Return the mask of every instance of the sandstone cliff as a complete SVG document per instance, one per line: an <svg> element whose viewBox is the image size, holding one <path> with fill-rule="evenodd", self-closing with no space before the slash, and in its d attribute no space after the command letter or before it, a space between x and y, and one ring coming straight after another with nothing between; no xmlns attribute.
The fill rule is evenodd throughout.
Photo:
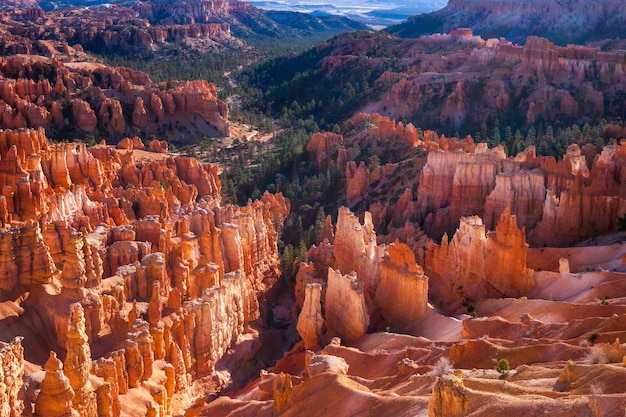
<svg viewBox="0 0 626 417"><path fill-rule="evenodd" d="M473 154L462 152L431 152L421 173L417 194L418 220L427 234L437 240L445 233L452 234L462 216L475 215L480 216L489 230L497 224L499 216L508 209L516 215L518 226L525 227L530 244L537 246L545 245L556 246L567 245L601 233L616 230L616 220L624 213L624 199L618 183L623 159L621 146L611 145L604 148L602 155L591 164L591 171L587 167L587 162L578 145L571 145L562 161L557 162L551 157L536 157L534 148L508 160L501 149L486 150L485 146L478 146Z"/></svg>
<svg viewBox="0 0 626 417"><path fill-rule="evenodd" d="M63 13L56 10L45 12L40 8L19 9L7 14L4 24L7 28L7 32L20 40L21 47L28 53L40 50L42 56L50 56L62 53L67 53L71 44L97 53L108 52L124 53L132 51L150 51L174 42L182 42L193 39L207 46L216 43L225 44L231 41L230 25L226 23L215 23L214 19L226 17L232 8L230 3L219 5L215 2L202 2L197 7L204 9L204 13L195 10L196 15L193 19L193 9L184 18L180 15L173 19L162 19L164 12L173 17L182 12L177 8L171 10L163 9L164 4L147 5L140 4L133 7L113 5L105 9L96 7L68 8ZM45 44L39 40L47 40Z"/></svg>
<svg viewBox="0 0 626 417"><path fill-rule="evenodd" d="M346 119L358 112L383 115L395 121L408 120L417 128L438 130L450 135L454 132L478 132L482 123L491 126L498 120L502 129L508 124L522 127L526 124L544 125L597 123L603 118L618 119L624 111L621 91L625 91L624 52L619 45L609 51L596 46L584 46L566 42L567 46L560 46L544 37L537 37L537 30L513 41L490 32L478 36L470 31L451 31L459 27L450 27L427 36L403 39L383 34L362 39L346 36L333 38L316 49L321 58L312 71L303 73L305 88L287 89L279 87L283 80L268 78L273 84L255 86L281 92L268 98L288 107L293 101L304 103L323 98L315 86L330 79L323 100L334 104L315 110L316 116L325 120ZM358 87L359 105L346 98L347 82ZM289 58L288 65L306 65L303 56ZM616 7L616 2L606 0L612 7Z"/></svg>
<svg viewBox="0 0 626 417"><path fill-rule="evenodd" d="M486 198L495 185L496 174L499 169L499 162L506 157L502 149L487 150L485 146L479 146L473 154L462 152L431 152L428 156L428 161L421 172L417 194L418 198L417 202L420 212L420 217L424 224L425 231L431 235L437 237L441 236L444 232L453 232L460 217L466 214L476 214L482 217Z"/></svg>
<svg viewBox="0 0 626 417"><path fill-rule="evenodd" d="M23 337L17 337L8 343L0 342L0 359L2 366L0 369L0 398L1 402L0 413L3 417L16 417L22 415L25 409L23 385L24 369L24 352L22 344Z"/></svg>
<svg viewBox="0 0 626 417"><path fill-rule="evenodd" d="M180 46L203 53L218 50L242 51L243 41L234 35L248 34L260 38L288 38L292 36L317 38L320 32L338 33L366 27L353 21L329 16L316 16L293 12L282 12L277 15L241 1L207 0L172 3L168 1L129 3L115 3L100 7L98 3L80 4L67 0L62 0L52 3L40 3L47 11L39 7L7 7L2 12L2 25L5 29L0 37L0 52L11 54L38 54L44 56L66 56L84 58L84 50L98 54L143 54ZM17 3L12 0L4 6L23 3L27 6L36 6L26 1Z"/></svg>
<svg viewBox="0 0 626 417"><path fill-rule="evenodd" d="M495 297L519 297L529 293L534 286L533 272L526 268L526 258L527 246L523 229L518 228L516 218L507 211L501 215L495 231L487 233L481 219L476 216L461 219L459 229L449 242L446 234L442 240L441 245L431 244L426 255L425 265L427 274L431 277L431 284L434 285L431 295L435 302L442 300L450 302L456 297L458 303L471 303L477 299Z"/></svg>

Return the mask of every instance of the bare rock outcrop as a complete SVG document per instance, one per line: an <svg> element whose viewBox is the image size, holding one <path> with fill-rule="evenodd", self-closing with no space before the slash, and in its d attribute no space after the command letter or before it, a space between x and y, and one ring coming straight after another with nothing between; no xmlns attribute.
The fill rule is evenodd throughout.
<svg viewBox="0 0 626 417"><path fill-rule="evenodd" d="M144 105L144 101L141 97L137 97L135 100L133 113L132 116L132 121L133 125L141 128L145 128L148 122L148 113Z"/></svg>
<svg viewBox="0 0 626 417"><path fill-rule="evenodd" d="M0 416L5 417L17 417L23 414L25 408L23 388L24 380L24 349L22 345L23 337L18 337L7 343L0 342L0 409Z"/></svg>
<svg viewBox="0 0 626 417"><path fill-rule="evenodd" d="M349 205L353 205L359 201L368 193L371 181L371 174L365 163L361 162L358 167L354 161L350 161L346 167L346 179L347 183L346 194L347 200Z"/></svg>
<svg viewBox="0 0 626 417"><path fill-rule="evenodd" d="M50 53L53 57L38 56L31 60L28 54L10 56L0 59L0 121L3 128L45 128L47 133L57 139L67 136L69 132L91 139L98 132L106 132L117 140L138 130L145 136L151 135L166 136L172 134L172 126L183 121L188 124L191 136L199 140L201 135L208 132L213 135L228 131L228 109L225 103L218 99L215 85L204 81L188 81L157 84L152 82L146 73L122 67L113 68L98 64L67 62L54 55L60 54L59 50ZM53 49L60 49L56 40L48 39L41 42ZM40 32L48 21L43 19L32 37L46 36ZM56 25L48 35L52 38L59 36L63 29ZM85 29L97 38L98 27ZM75 28L68 28L70 38L77 33ZM112 38L106 38L103 43L115 42ZM108 32L114 39L117 35L113 32ZM203 36L202 28L197 34ZM20 38L24 42L31 42L27 39ZM94 38L82 41L93 42ZM132 20L125 20L132 26ZM4 35L0 42L4 45Z"/></svg>
<svg viewBox="0 0 626 417"><path fill-rule="evenodd" d="M366 211L363 224L349 209L342 207L339 212L333 245L326 240L309 250L309 263L302 263L297 276L296 293L298 307L302 305L297 327L306 347L312 349L318 346L324 337L338 336L349 341L355 341L374 328L390 327L405 329L428 312L428 280L409 246L398 242L388 245L377 245L370 214ZM318 300L319 293L323 298L323 310Z"/></svg>
<svg viewBox="0 0 626 417"><path fill-rule="evenodd" d="M97 123L97 118L94 112L86 101L79 99L75 99L77 100L72 101L72 114L75 121L77 127L83 131L91 132L95 130Z"/></svg>
<svg viewBox="0 0 626 417"><path fill-rule="evenodd" d="M535 227L542 217L542 207L546 197L545 180L544 175L538 170L530 171L517 171L513 173L502 173L497 175L494 188L488 196L485 202L485 211L483 219L485 226L489 229L493 228L496 224L500 216L507 208L516 215L519 226L529 229Z"/></svg>
<svg viewBox="0 0 626 417"><path fill-rule="evenodd" d="M106 98L101 104L98 116L103 125L108 126L116 133L123 133L126 129L126 123L120 102L115 99Z"/></svg>
<svg viewBox="0 0 626 417"><path fill-rule="evenodd" d="M309 350L305 352L305 370L304 372L306 376L311 377L327 372L344 375L348 373L349 367L348 363L346 362L344 358L328 354L317 355Z"/></svg>
<svg viewBox="0 0 626 417"><path fill-rule="evenodd" d="M168 149L168 145L166 141L152 140L149 144L149 149L154 152L161 153L167 153Z"/></svg>
<svg viewBox="0 0 626 417"><path fill-rule="evenodd" d="M80 304L73 304L70 308L70 323L67 338L67 352L63 368L71 386L74 391L73 406L80 416L91 417L98 417L98 410L96 395L89 381L91 366L91 352L85 328L85 321L83 309Z"/></svg>
<svg viewBox="0 0 626 417"><path fill-rule="evenodd" d="M0 131L0 181L4 188L1 208L3 231L0 235L1 290L16 297L8 311L17 326L30 326L28 347L44 345L52 350L66 349L65 366L53 355L48 361L46 377L28 374L29 387L41 386L39 397L19 395L24 364L14 367L12 356L21 352L19 342L1 350L5 371L0 379L0 394L18 398L10 408L1 408L7 417L17 416L34 401L36 415L120 416L128 412L130 394L150 395L151 401L134 405L147 415L157 410L160 416L172 415L173 394L190 388L195 378L210 375L221 358L252 331L248 324L260 316L259 299L272 289L279 276L278 229L289 212L289 202L281 195L267 195L245 207L220 206L220 183L215 166L165 155L147 160L134 153L143 146L138 138L129 139L133 149L121 150L103 144L89 148L73 144L49 144L42 130ZM28 352L34 366L44 364L38 348ZM92 352L99 356L92 362Z"/></svg>
<svg viewBox="0 0 626 417"><path fill-rule="evenodd" d="M195 328L189 336L191 350L198 375L206 375L214 370L214 366L219 358L225 354L226 350L244 330L246 314L251 314L245 306L250 304L250 298L255 295L247 290L245 275L241 271L225 274L220 287L205 290L202 297L192 301L185 305L185 309L195 316Z"/></svg>
<svg viewBox="0 0 626 417"><path fill-rule="evenodd" d="M2 245L0 251L4 259L5 266L1 275L0 286L3 290L11 291L19 285L27 285L48 283L57 270L54 264L49 251L44 243L42 234L38 224L31 221L20 228L4 230L0 235L0 241Z"/></svg>
<svg viewBox="0 0 626 417"><path fill-rule="evenodd" d="M314 154L318 169L321 169L328 165L331 157L333 157L339 148L343 143L343 137L339 134L326 132L322 133L314 133L311 138L307 146L307 151Z"/></svg>
<svg viewBox="0 0 626 417"><path fill-rule="evenodd" d="M314 350L321 346L324 328L324 320L321 313L321 298L322 288L320 284L315 283L305 285L304 303L297 322L297 329L304 343L305 349Z"/></svg>
<svg viewBox="0 0 626 417"><path fill-rule="evenodd" d="M344 274L348 274L354 271L359 278L364 281L367 288L374 288L379 272L379 258L380 252L376 244L376 236L372 223L370 214L366 212L362 225L359 220L349 209L342 207L339 211L333 247L335 260L334 269Z"/></svg>
<svg viewBox="0 0 626 417"><path fill-rule="evenodd" d="M428 417L458 416L458 417L466 415L469 410L468 398L469 394L464 386L463 381L454 375L448 375L437 379L429 402L428 413Z"/></svg>
<svg viewBox="0 0 626 417"><path fill-rule="evenodd" d="M221 131L227 131L228 125L228 108L225 103L218 99L216 86L203 80L180 83L171 93L177 109L180 111L197 114Z"/></svg>
<svg viewBox="0 0 626 417"><path fill-rule="evenodd" d="M428 279L421 268L415 261L414 254L408 246L399 242L395 242L385 248L385 253L382 260L380 281L375 293L375 298L384 319L395 327L404 328L425 314L428 308Z"/></svg>
<svg viewBox="0 0 626 417"><path fill-rule="evenodd" d="M365 301L365 297L363 285L363 281L355 275L344 275L340 272L329 267L328 276L328 287L325 300L326 325L330 334L334 336L338 336L347 341L353 341L358 339L366 333L369 325L369 315Z"/></svg>
<svg viewBox="0 0 626 417"><path fill-rule="evenodd" d="M421 172L417 194L420 217L424 223L424 229L428 234L437 238L448 232L452 232L460 218L468 213L483 216L486 199L494 187L496 175L499 171L500 161L506 157L502 149L487 150L485 146L478 147L473 154L462 152L433 152L428 155L428 161Z"/></svg>
<svg viewBox="0 0 626 417"><path fill-rule="evenodd" d="M63 372L63 363L57 358L55 353L51 352L50 357L45 365L45 376L41 384L40 391L35 404L35 416L41 417L45 416L58 417L79 417L78 413L73 407L74 391L71 386L69 380Z"/></svg>
<svg viewBox="0 0 626 417"><path fill-rule="evenodd" d="M490 297L517 297L527 294L534 286L532 271L527 269L526 262L527 245L524 230L518 228L516 217L506 209L498 221L495 231L487 232L481 219L476 216L461 219L460 227L451 240L445 234L440 246L431 242L426 255L425 268L434 291L433 297L437 302L440 298L450 300L453 293L458 302Z"/></svg>
<svg viewBox="0 0 626 417"><path fill-rule="evenodd" d="M293 403L293 385L290 374L280 373L276 377L273 383L273 389L274 409L276 413L280 413L284 411L290 407Z"/></svg>

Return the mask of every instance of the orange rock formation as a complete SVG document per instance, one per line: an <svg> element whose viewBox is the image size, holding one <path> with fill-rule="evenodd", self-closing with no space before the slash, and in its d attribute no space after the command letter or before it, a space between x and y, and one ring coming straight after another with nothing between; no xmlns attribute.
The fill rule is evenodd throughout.
<svg viewBox="0 0 626 417"><path fill-rule="evenodd" d="M216 87L207 81L177 82L167 86L153 83L145 73L125 68L111 68L102 65L70 62L64 63L57 59L31 56L12 56L0 58L0 73L4 77L0 82L0 125L4 128L45 128L49 135L67 134L68 129L73 129L80 135L95 134L99 131L106 131L114 138L131 133L131 128L140 129L143 133L164 135L172 132L170 126L182 122L194 127L189 131L199 138L200 133L209 135L228 130L228 110L226 104L218 99ZM51 74L46 78L34 80L37 74ZM66 97L70 100L60 100Z"/></svg>
<svg viewBox="0 0 626 417"><path fill-rule="evenodd" d="M185 393L197 378L212 374L219 360L250 331L249 324L260 316L257 298L271 289L278 277L277 227L289 212L289 203L280 195L266 195L246 207L220 206L220 185L216 167L188 158L142 153L140 140L131 140L133 150L121 150L101 145L90 148L74 144L50 144L41 130L0 131L0 181L3 187L2 222L2 289L16 310L14 329L35 326L25 336L26 346L40 344L54 351L46 364L46 375L40 384L40 393L34 400L36 415L126 416L133 407L148 416L157 409L160 416L173 415L173 396ZM2 395L16 396L22 376L21 345L18 339L1 351L10 373L0 386ZM150 396L150 401L135 403L124 398L139 388ZM30 367L44 364L45 352L28 351ZM17 415L24 404L17 401L7 416ZM54 355L55 350L65 357L63 364Z"/></svg>
<svg viewBox="0 0 626 417"><path fill-rule="evenodd" d="M357 340L373 328L380 328L386 325L401 329L424 316L428 309L428 279L415 261L415 257L408 246L397 242L390 245L377 245L370 214L366 212L363 225L348 208L342 207L339 211L335 237L332 246L327 241L309 250L309 264L302 264L298 273L296 293L298 305L302 305L297 328L307 348L315 348L330 337L337 336L347 341ZM322 310L318 300L324 288L324 309ZM330 257L327 253L330 249L334 254Z"/></svg>
<svg viewBox="0 0 626 417"><path fill-rule="evenodd" d="M312 283L305 286L304 304L298 319L297 328L298 332L302 338L306 349L316 349L320 347L323 335L324 325L324 320L322 316L321 305L320 301L322 288L319 283Z"/></svg>
<svg viewBox="0 0 626 417"><path fill-rule="evenodd" d="M531 271L526 268L526 260L527 246L523 229L518 228L516 218L506 210L501 216L495 230L487 233L481 219L477 216L462 218L459 228L450 242L445 234L440 245L431 244L426 255L426 270L431 279L431 285L436 279L440 286L430 294L434 300L445 299L448 303L456 297L462 302L470 303L477 298L518 297L528 294L534 288L534 281Z"/></svg>

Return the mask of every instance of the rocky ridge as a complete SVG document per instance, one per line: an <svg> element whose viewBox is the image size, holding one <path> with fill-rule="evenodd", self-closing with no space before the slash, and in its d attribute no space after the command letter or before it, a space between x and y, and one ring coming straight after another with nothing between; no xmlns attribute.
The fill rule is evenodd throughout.
<svg viewBox="0 0 626 417"><path fill-rule="evenodd" d="M95 409L106 415L170 415L187 409L188 416L251 412L260 415L308 415L312 406L324 415L351 415L375 408L378 414L488 415L504 408L510 416L549 412L556 415L619 415L626 403L620 386L624 355L624 279L623 244L562 249L543 246L550 239L563 247L587 237L614 232L617 218L624 215L622 180L624 145L609 144L599 153L572 144L562 161L536 155L532 147L513 157L471 139L448 138L376 115L359 115L345 125L345 134L317 133L308 147L319 167L345 166L345 184L363 177L368 187L345 187L354 190L388 189L400 197L394 205L375 202L367 192L353 195L360 218L347 208L340 208L335 226L327 219L320 243L310 249L296 279L296 303L301 310L297 327L303 341L243 389L206 403L203 395L194 406L189 395L197 389L219 390L233 369L225 363L247 363L260 307L256 298L268 292L278 275L277 235L273 226L288 214L283 197L267 195L246 207L220 206L216 167L199 164L193 159L156 154L144 162L140 138L125 139L119 148L49 143L42 131L6 131L0 149L6 177L5 242L20 267L4 266L3 292L15 295L1 306L15 326L35 324L40 334L25 333L22 341L5 329L7 361L28 369L19 406L38 416L50 409L88 415ZM385 145L393 149L374 171L364 162L361 176L351 176L355 145L363 149ZM577 215L608 217L587 230L578 223ZM569 209L561 211L553 195L559 193ZM87 366L87 345L98 360ZM47 348L66 354L63 360L50 356ZM511 369L494 367L503 358ZM45 373L29 371L45 363ZM512 405L502 406L503 390Z"/></svg>
<svg viewBox="0 0 626 417"><path fill-rule="evenodd" d="M369 111L376 111L395 119L409 118L421 111L430 111L429 100L439 104L432 110L438 110L441 124L453 125L458 130L472 121L477 128L479 123L491 120L500 112L510 113L513 118L531 124L540 119L550 122L557 120L583 121L592 119L601 115L610 116L619 104L620 100L615 94L625 82L624 73L625 54L621 51L603 52L596 48L571 45L564 47L556 46L545 38L529 37L523 47L502 39L483 39L468 33L453 33L449 35L434 36L417 42L466 45L465 53L451 53L445 63L438 59L429 60L428 55L419 57L422 70L420 74L402 74L389 71L380 76L378 83L390 86L389 92L379 103L367 106ZM609 88L596 88L592 82L600 78ZM478 99L484 106L471 106ZM491 76L476 76L488 72ZM433 122L437 120L433 112Z"/></svg>
<svg viewBox="0 0 626 417"><path fill-rule="evenodd" d="M259 80L259 88L280 91L278 96L269 95L270 103L278 118L284 106L290 107L294 100L301 105L322 100L329 105L314 111L315 116L327 120L348 118L359 112L380 114L394 120L452 135L457 132L464 134L478 132L482 123L491 126L498 119L503 130L506 125L524 130L532 126L560 123L566 126L571 124L598 123L603 117L609 120L619 118L624 112L622 91L626 91L624 70L626 55L623 50L602 51L598 48L576 45L558 46L545 38L530 36L523 45L500 38L481 37L466 29L414 39L401 39L382 33L356 38L348 35L335 37L309 52L316 56L315 64L306 63L309 54L289 58L288 66L312 68L304 73L306 81L292 90L279 87L281 80L268 77ZM326 86L323 95L315 88L317 84Z"/></svg>
<svg viewBox="0 0 626 417"><path fill-rule="evenodd" d="M162 15L167 10L144 10L140 4L137 11L131 7L119 5L110 5L106 7L88 7L45 12L41 8L23 9L16 9L2 22L5 32L0 43L5 51L28 54L38 52L48 56L53 53L68 53L70 48L99 53L115 53L119 54L132 51L155 51L159 48L174 43L199 43L209 47L218 45L223 46L236 43L230 32L230 25L226 23L215 23L209 15L204 19L188 17L186 21L170 20L164 23L151 21L154 15ZM217 17L229 13L229 6L225 11L218 7L213 10L210 3L204 3L211 16Z"/></svg>
<svg viewBox="0 0 626 417"><path fill-rule="evenodd" d="M617 142L624 130L615 124L604 127L610 144L602 149L572 144L561 159L538 156L532 147L509 158L501 146L491 149L469 137L452 138L374 114L357 116L345 124L343 134L317 133L307 148L319 169L337 167L343 174L337 184L351 210L341 207L334 226L329 216L296 279L296 303L301 310L297 326L303 342L241 390L216 398L209 396L235 380L235 372L254 367L260 321L279 321L291 313L260 303L278 280L278 229L289 208L282 195L267 195L243 208L221 205L217 167L186 158L146 153L139 137L122 139L116 147L49 143L43 130L8 130L0 134L0 216L2 312L0 398L18 398L1 409L5 415L289 415L394 415L621 415L626 405L622 382L625 357L624 258L623 235L614 234L618 219L624 218L624 145ZM580 69L593 49L559 48L537 37L522 48L500 40L475 55L481 60L507 59L552 80ZM151 110L164 117L169 102L156 94L133 97L132 112L123 113L137 127L148 126ZM87 94L71 102L77 125L87 131L100 122ZM455 122L466 109L463 84L455 83L444 103L445 115ZM433 39L456 43L480 41L466 30ZM113 128L121 123L114 100L103 100ZM330 71L355 58L345 55L325 63ZM119 69L146 89L146 74ZM612 71L622 64L603 54L602 61ZM166 152L167 144L153 140L147 148ZM42 83L19 88L37 93L48 88ZM574 102L563 99L559 111L575 109ZM593 246L567 247L589 237ZM86 73L80 65L63 64Z"/></svg>
<svg viewBox="0 0 626 417"><path fill-rule="evenodd" d="M622 177L624 158L624 144L615 139L599 153L593 146L571 144L560 162L553 157L537 155L535 147L530 147L510 158L501 146L491 149L484 143L476 144L470 135L462 139L448 138L431 131L418 131L412 124L404 125L377 114L371 115L359 114L346 123L347 136L323 133L314 135L308 149L321 167L334 166L344 171L345 185L344 203L361 212L370 211L375 229L387 236L409 238L404 234L414 225L413 236L419 236L419 231L438 241L446 234L450 237L459 226L461 218L475 215L488 230L494 229L502 214L508 210L515 215L518 227L522 228L531 246L568 246L592 237L617 230L617 219L624 215L626 208ZM353 155L356 148L386 156L379 165L371 169L367 160L357 166L355 161L349 161L348 155ZM611 136L613 128L609 124L605 131ZM424 258L417 252L418 259Z"/></svg>
<svg viewBox="0 0 626 417"><path fill-rule="evenodd" d="M625 276L623 233L615 234L617 218L624 215L622 178L622 145L607 145L599 154L572 144L562 161L536 155L533 147L511 158L500 148L491 149L469 138L450 139L375 115L359 115L344 126L345 136L333 133L314 134L309 145L313 162L322 168L345 166L345 201L350 201L350 190L364 190L351 205L357 210L364 210L364 202L377 201L371 190L392 187L396 178L413 178L403 173L416 167L401 159L426 159L418 169L415 194L403 192L397 203L384 206L378 225L374 213L360 211L361 220L347 208L340 208L335 226L325 224L322 240L308 251L308 263L301 263L296 280L296 302L301 309L297 328L303 340L258 379L243 389L198 408L201 416L227 411L233 415L250 412L263 416L305 416L314 408L323 416L347 416L375 411L376 415L482 416L491 415L621 415L626 402L620 380L626 355L623 299ZM347 156L354 157L356 144L363 150L373 145L396 150L400 160L371 170L362 162L356 176ZM581 214L604 224L593 233L577 222ZM550 208L556 201L551 193L561 193L561 201L582 202L563 211ZM593 234L592 246L568 247ZM431 234L444 233L439 244L427 236ZM595 212L586 211L590 200ZM369 207L381 208L380 200ZM352 180L366 185L350 186ZM618 211L609 215L613 203ZM546 233L543 224L553 224Z"/></svg>
<svg viewBox="0 0 626 417"><path fill-rule="evenodd" d="M525 260L528 250L522 230L508 210L501 215L494 232L486 232L479 217L465 217L451 241L430 247L425 263L426 278L406 244L377 245L369 213L365 213L363 224L345 208L339 211L334 241L311 247L309 264L302 264L296 285L305 288L298 329L304 341L259 378L240 391L219 398L199 409L201 417L227 411L232 415L251 412L263 416L306 416L314 408L322 416L346 416L374 411L379 416L416 415L441 416L530 415L551 414L564 417L573 413L581 416L621 415L626 402L622 385L626 348L620 341L625 336L623 300L624 262L614 256L610 272L594 262L593 248L581 247L576 254L587 261L585 272L571 273L566 259L552 264L549 272L529 269ZM454 292L464 292L469 314L445 316L428 303L428 297L455 298ZM443 291L431 294L433 279L436 288L443 274L457 281ZM531 255L535 260L556 255L549 247ZM596 286L600 283L607 298L600 303ZM358 268L346 275L327 264L342 268ZM391 288L384 285L387 278L393 281ZM603 246L601 251L613 251L612 246ZM326 300L320 308L320 294ZM338 316L337 311L352 312Z"/></svg>

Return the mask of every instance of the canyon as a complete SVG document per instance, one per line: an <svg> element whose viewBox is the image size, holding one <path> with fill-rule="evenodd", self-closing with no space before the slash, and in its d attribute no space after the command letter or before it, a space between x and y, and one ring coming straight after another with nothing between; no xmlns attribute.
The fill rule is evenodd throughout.
<svg viewBox="0 0 626 417"><path fill-rule="evenodd" d="M448 138L376 115L357 115L344 126L345 135L334 133L313 134L309 146L313 162L323 169L336 166L346 172L339 186L344 194L340 203L352 206L356 213L345 207L339 208L335 223L328 217L317 244L308 249L308 261L300 264L295 285L296 303L300 307L297 329L302 339L269 370L243 388L199 408L198 416L222 415L307 416L315 409L317 415L435 416L542 415L621 416L626 405L622 382L625 357L623 307L625 232L617 230L617 219L626 213L621 176L624 168L624 143L605 146L600 153L582 155L578 145L571 145L562 161L536 155L533 147L509 158L501 148L488 149L484 143L474 143L472 138ZM399 160L372 168L346 160L357 145L396 149ZM401 196L394 205L389 203L389 194ZM411 182L410 171L420 174ZM599 228L591 231L588 220Z"/></svg>
<svg viewBox="0 0 626 417"><path fill-rule="evenodd" d="M364 25L339 16L313 16L308 14L289 12L269 13L242 1L200 1L178 2L162 0L161 1L128 3L116 2L90 7L69 7L45 11L36 4L13 7L8 3L2 13L1 25L5 29L0 37L0 50L8 50L12 53L31 53L41 49L49 48L48 43L61 43L65 48L77 46L92 53L122 55L150 52L156 52L169 46L182 47L206 52L224 49L240 52L251 47L245 45L245 39L288 37L317 39L322 34L329 36L351 30L366 29Z"/></svg>
<svg viewBox="0 0 626 417"><path fill-rule="evenodd" d="M4 415L166 416L181 415L307 415L313 407L322 414L355 415L374 409L377 415L523 415L550 412L556 415L620 415L626 405L622 389L625 331L623 293L626 274L624 232L617 231L617 220L626 214L622 183L626 164L624 145L608 145L593 155L572 144L562 161L536 155L533 147L509 158L503 150L422 130L376 115L357 115L346 127L367 124L356 134L316 133L308 148L319 166L343 165L345 172L344 202L355 209L340 208L335 223L329 216L318 244L311 247L295 278L295 306L274 305L272 321L293 319L301 339L270 368L257 363L268 321L265 301L280 284L278 241L280 226L289 213L291 204L280 194L267 194L243 207L221 204L221 186L216 167L188 157L166 155L164 145L128 138L114 146L48 142L43 129L2 130L0 137L3 185L2 210L2 326L3 398L18 398L6 404ZM362 162L356 175L346 147L370 142L414 150L399 155L422 161L384 163L372 171ZM389 188L400 166L418 172L417 180L400 194L397 205L378 210L383 204L353 190ZM260 372L260 377L241 387L237 372ZM349 184L364 178L368 187ZM230 386L228 395L212 396ZM512 402L502 406L503 394Z"/></svg>
<svg viewBox="0 0 626 417"><path fill-rule="evenodd" d="M198 61L196 66L221 66L204 60L211 53L221 54L230 61L234 55L251 55L268 53L261 47L253 46L244 39L269 37L298 38L305 44L333 34L365 27L347 19L332 17L317 17L287 12L273 17L245 2L225 1L175 2L162 1L103 5L98 7L78 7L46 11L35 5L16 7L5 6L0 11L0 51L3 83L0 110L3 128L45 128L47 136L54 140L78 138L92 142L108 137L113 145L125 137L140 135L145 138L167 140L176 145L197 144L204 138L229 136L228 105L218 98L218 90L225 88L212 82L194 80L177 70L181 82L170 77L164 82L154 82L146 73L123 66L109 66L102 63L112 60L134 63L138 61L156 63L157 78L163 79L162 66L174 70L180 62ZM232 69L226 68L218 75L226 80L223 73Z"/></svg>

